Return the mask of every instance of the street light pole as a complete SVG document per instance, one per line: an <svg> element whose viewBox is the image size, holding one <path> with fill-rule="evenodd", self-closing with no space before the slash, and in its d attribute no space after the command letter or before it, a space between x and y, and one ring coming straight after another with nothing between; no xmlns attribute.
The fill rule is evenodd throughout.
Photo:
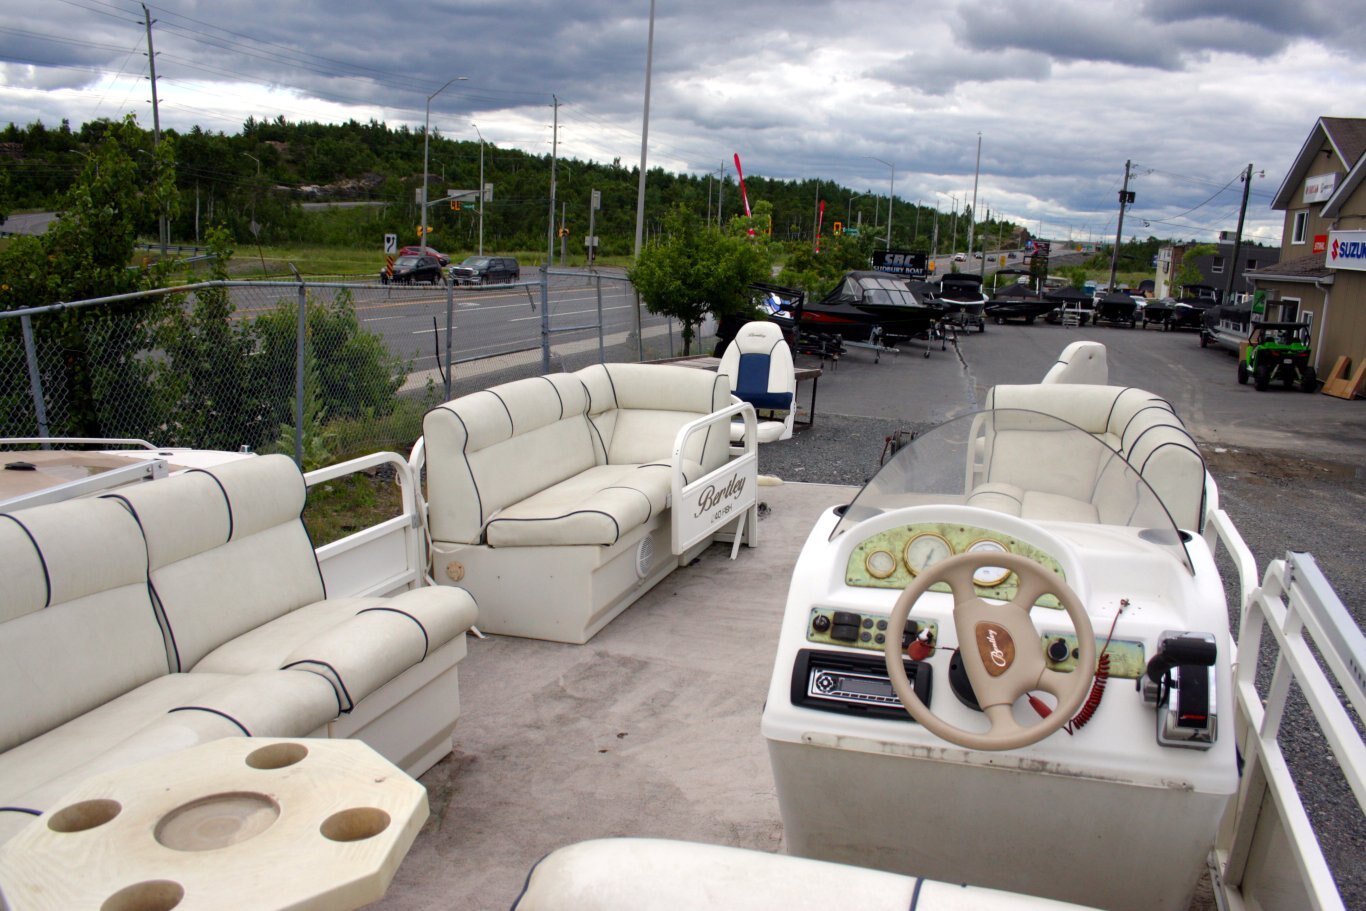
<svg viewBox="0 0 1366 911"><path fill-rule="evenodd" d="M484 208L486 201L485 194L484 157L484 139L478 125L472 122L480 141L480 163L479 196L480 203L479 212L479 231L478 254L483 256L484 224Z"/></svg>
<svg viewBox="0 0 1366 911"><path fill-rule="evenodd" d="M424 123L424 150L423 189L421 203L420 245L422 253L426 253L428 193L429 173L428 175L430 138L430 109L432 100L448 87L456 81L466 81L468 76L457 76L449 80L437 90L426 98L426 111Z"/></svg>
<svg viewBox="0 0 1366 911"><path fill-rule="evenodd" d="M644 90L644 102L642 122L642 137L637 202L633 257L638 260L642 248L647 171L648 132L655 14L656 0L651 0L647 41L647 55Z"/></svg>
<svg viewBox="0 0 1366 911"><path fill-rule="evenodd" d="M890 250L891 246L892 230L892 217L894 194L894 176L895 172L894 167L891 163L878 158L869 156L869 159L880 163L890 168L889 191L889 206L888 221L886 243L886 249Z"/></svg>

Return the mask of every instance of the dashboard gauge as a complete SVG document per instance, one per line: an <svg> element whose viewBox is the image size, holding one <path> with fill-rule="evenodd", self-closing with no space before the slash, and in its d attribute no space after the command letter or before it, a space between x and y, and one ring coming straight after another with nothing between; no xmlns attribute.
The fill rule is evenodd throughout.
<svg viewBox="0 0 1366 911"><path fill-rule="evenodd" d="M1011 573L1008 569L992 566L985 566L976 570L973 575L973 581L975 585L985 588L993 588L1002 584L1010 577ZM966 548L966 553L1008 553L1007 548L999 542L991 539L982 539L973 543Z"/></svg>
<svg viewBox="0 0 1366 911"><path fill-rule="evenodd" d="M934 564L953 555L953 549L945 538L932 532L925 532L915 536L906 544L904 552L904 561L910 573L915 575Z"/></svg>
<svg viewBox="0 0 1366 911"><path fill-rule="evenodd" d="M875 578L882 579L886 578L893 574L897 567L896 559L891 552L882 549L870 551L865 558L865 566L869 574Z"/></svg>

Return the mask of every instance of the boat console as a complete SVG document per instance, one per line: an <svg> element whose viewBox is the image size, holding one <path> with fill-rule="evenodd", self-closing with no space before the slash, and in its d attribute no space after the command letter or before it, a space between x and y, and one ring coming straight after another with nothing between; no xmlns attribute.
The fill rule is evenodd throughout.
<svg viewBox="0 0 1366 911"><path fill-rule="evenodd" d="M1237 784L1227 610L1222 585L1206 540L1180 528L1138 470L1095 435L1055 416L998 408L949 421L900 450L847 506L826 512L809 535L794 571L763 721L790 854L1118 909L1179 909L1188 903Z"/></svg>

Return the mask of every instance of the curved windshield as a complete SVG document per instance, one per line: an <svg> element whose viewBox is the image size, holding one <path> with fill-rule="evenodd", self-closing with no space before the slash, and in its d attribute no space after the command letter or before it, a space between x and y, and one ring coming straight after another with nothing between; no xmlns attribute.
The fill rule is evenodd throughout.
<svg viewBox="0 0 1366 911"><path fill-rule="evenodd" d="M1135 468L1097 437L1053 415L1028 410L998 409L967 414L934 428L900 449L865 486L847 508L831 536L832 540L863 521L896 508L939 504L966 505L1005 513L1033 521L1052 521L1132 528L1139 539L1165 549L1189 571L1193 571L1182 536L1161 500Z"/></svg>
<svg viewBox="0 0 1366 911"><path fill-rule="evenodd" d="M487 266L489 261L488 258L480 257L471 257L463 261L462 265L474 268L478 268Z"/></svg>

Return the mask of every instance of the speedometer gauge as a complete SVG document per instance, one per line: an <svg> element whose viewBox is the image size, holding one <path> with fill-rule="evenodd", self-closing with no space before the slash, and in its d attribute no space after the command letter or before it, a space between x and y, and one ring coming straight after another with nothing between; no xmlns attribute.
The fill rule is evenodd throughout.
<svg viewBox="0 0 1366 911"><path fill-rule="evenodd" d="M870 551L865 559L865 567L870 575L878 579L884 579L892 575L896 568L896 560L892 553L882 549Z"/></svg>
<svg viewBox="0 0 1366 911"><path fill-rule="evenodd" d="M1011 571L1001 567L985 566L976 570L973 575L973 581L976 586L987 588L993 588L1002 584L1011 575ZM990 539L981 539L968 546L965 552L970 553L1009 553L1008 549L1000 542Z"/></svg>
<svg viewBox="0 0 1366 911"><path fill-rule="evenodd" d="M916 575L933 564L949 557L953 552L949 542L943 537L930 531L914 536L906 545L904 551L904 561L910 573Z"/></svg>

